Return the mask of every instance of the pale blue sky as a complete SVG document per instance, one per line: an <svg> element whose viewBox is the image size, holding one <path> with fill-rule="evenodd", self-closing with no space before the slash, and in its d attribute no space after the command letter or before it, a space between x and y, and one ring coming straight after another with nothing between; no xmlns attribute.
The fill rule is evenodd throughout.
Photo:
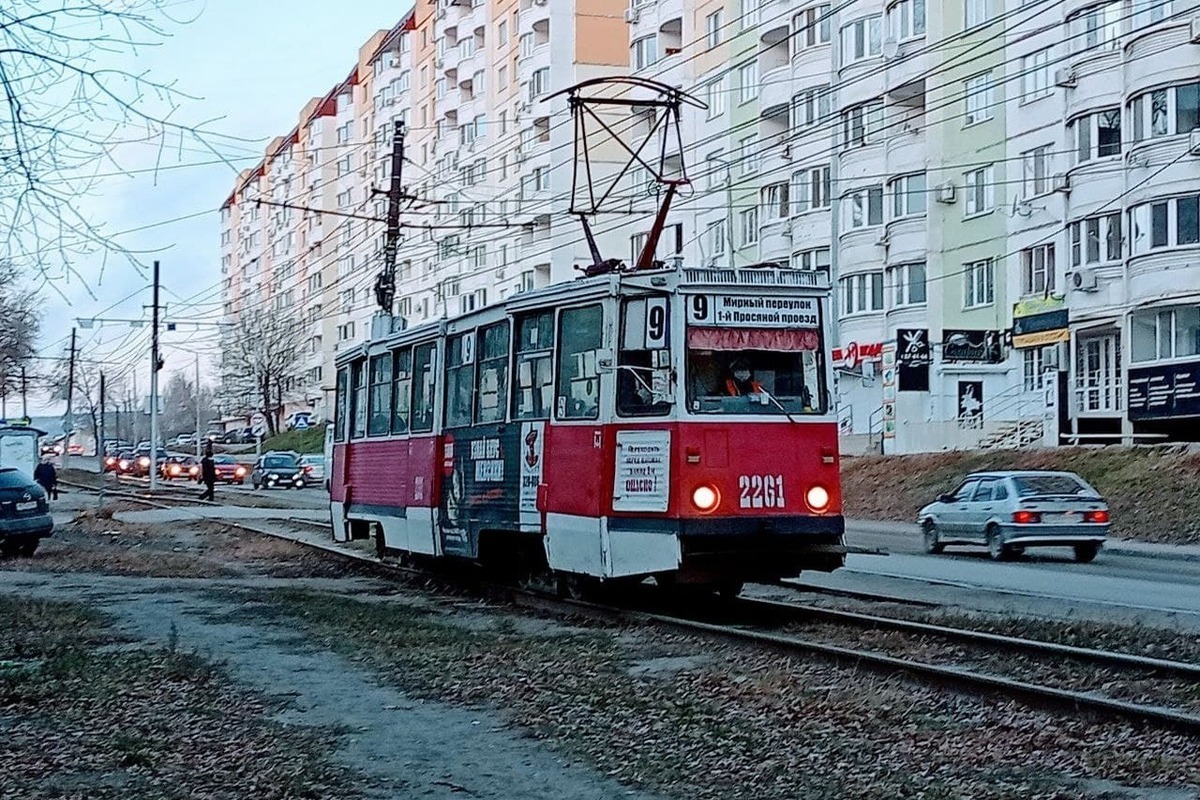
<svg viewBox="0 0 1200 800"><path fill-rule="evenodd" d="M377 30L392 27L411 7L411 1L355 0L339 3L302 0L211 0L193 7L197 21L180 28L160 46L141 51L135 68L200 99L185 102L173 118L176 122L214 120L207 127L214 132L257 140L254 145L214 135L209 140L239 168L254 166L269 138L290 132L304 103L344 78L356 62L359 47ZM160 171L104 179L95 196L81 200L87 212L110 231L124 231L198 213L197 217L123 236L120 243L133 250L160 250L165 302L176 307L168 316L200 317L215 321L220 312L219 222L216 210L232 188L236 171L194 142L163 154ZM98 260L79 269L92 284L95 301L81 285L58 284L70 305L47 289L41 356L57 356L63 352L76 317L137 318L150 302L149 275L144 278L122 259L110 260L102 275ZM111 352L115 347L139 355L138 388L144 394L148 373L148 330L114 325L79 331L93 357L126 361L129 357ZM193 352L206 356L216 351L211 335L184 327L163 337L166 374L180 368L192 374ZM126 170L150 169L159 155L157 146L123 145L115 155ZM206 304L184 309L178 298L193 298ZM40 414L54 409L34 401L30 410Z"/></svg>

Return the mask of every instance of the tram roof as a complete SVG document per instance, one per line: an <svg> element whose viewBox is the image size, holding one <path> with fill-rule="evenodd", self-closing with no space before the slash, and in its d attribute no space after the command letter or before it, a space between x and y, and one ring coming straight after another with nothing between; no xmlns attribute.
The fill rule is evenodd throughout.
<svg viewBox="0 0 1200 800"><path fill-rule="evenodd" d="M765 291L794 292L798 290L820 294L830 291L828 272L790 269L771 262L741 267L682 267L666 269L616 272L557 283L515 294L496 304L455 316L431 321L372 340L345 351L335 359L338 366L367 355L368 350L413 344L500 321L514 313L545 308L554 308L564 303L619 295L623 286L647 291L693 293L712 291L761 294Z"/></svg>

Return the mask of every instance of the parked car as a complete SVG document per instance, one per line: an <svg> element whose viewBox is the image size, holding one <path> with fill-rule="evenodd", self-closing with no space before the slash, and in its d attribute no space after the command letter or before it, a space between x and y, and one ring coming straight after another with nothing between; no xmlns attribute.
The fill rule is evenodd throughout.
<svg viewBox="0 0 1200 800"><path fill-rule="evenodd" d="M253 441L253 436L249 432L250 428L244 429L236 429L224 432L220 437L219 441L226 444L238 444Z"/></svg>
<svg viewBox="0 0 1200 800"><path fill-rule="evenodd" d="M300 466L298 458L293 453L269 452L264 454L257 460L251 473L251 480L255 489L264 488L271 488L275 486L292 486L296 488L302 488L307 484L304 473Z"/></svg>
<svg viewBox="0 0 1200 800"><path fill-rule="evenodd" d="M7 556L33 556L42 538L50 536L53 531L53 521L44 489L35 482L31 476L13 467L0 468L0 554Z"/></svg>
<svg viewBox="0 0 1200 800"><path fill-rule="evenodd" d="M1021 553L1028 547L1053 546L1073 546L1077 562L1090 562L1095 558L1110 531L1109 506L1096 490L1075 473L1042 471L1001 471L970 474L954 492L944 494L918 512L925 548L929 553L940 553L947 545L984 544L993 560L1005 560Z"/></svg>
<svg viewBox="0 0 1200 800"><path fill-rule="evenodd" d="M171 455L166 458L159 466L160 475L165 480L185 479L194 478L199 472L199 461L193 456Z"/></svg>
<svg viewBox="0 0 1200 800"><path fill-rule="evenodd" d="M325 467L325 458L320 455L304 455L299 457L298 461L301 469L304 471L306 480L311 482L324 480L326 472Z"/></svg>
<svg viewBox="0 0 1200 800"><path fill-rule="evenodd" d="M196 440L194 433L181 433L173 438L169 443L174 446L183 447L194 444Z"/></svg>
<svg viewBox="0 0 1200 800"><path fill-rule="evenodd" d="M233 457L226 455L215 455L213 458L217 482L242 485L245 481L248 470L246 466L237 462ZM195 480L200 481L200 474L197 468Z"/></svg>

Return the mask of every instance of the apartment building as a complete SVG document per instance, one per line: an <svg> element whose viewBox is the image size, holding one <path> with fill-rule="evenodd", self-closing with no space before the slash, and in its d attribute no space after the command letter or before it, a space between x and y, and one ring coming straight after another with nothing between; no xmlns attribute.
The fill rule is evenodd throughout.
<svg viewBox="0 0 1200 800"><path fill-rule="evenodd" d="M1186 0L1088 1L908 0L832 4L801 0L634 0L627 13L633 72L689 87L709 106L688 119L696 192L675 211L683 260L722 263L784 262L802 269L831 268L837 283L837 403L846 441L901 452L1058 442L1060 433L1087 443L1137 435L1189 434L1184 418L1200 416L1200 333L1197 189L1200 170L1200 24L1197 4Z"/></svg>
<svg viewBox="0 0 1200 800"><path fill-rule="evenodd" d="M387 201L379 192L390 186L394 123L405 123L403 187L418 199L403 209L395 310L407 325L464 312L519 291L574 276L574 265L590 263L577 221L564 214L571 181L571 129L565 101L543 102L549 95L585 79L627 71L625 0L418 0L414 9L389 30L377 32L364 43L347 78L302 108L296 129L272 142L260 165L241 174L221 210L224 316L229 323L258 314L291 319L300 325L303 355L284 397L285 413L305 408L325 417L331 408L334 357L338 351L366 340L376 306L372 286L382 265ZM337 213L331 214L258 204L259 199ZM241 398L247 408L259 404L256 397Z"/></svg>
<svg viewBox="0 0 1200 800"><path fill-rule="evenodd" d="M843 4L800 0L420 0L411 15L365 43L348 78L302 110L297 130L273 143L259 168L243 173L222 214L227 316L259 308L290 309L308 321L308 354L292 400L324 410L334 352L367 336L383 235L382 223L254 206L256 197L290 198L313 207L382 218L394 121L406 122L405 187L422 200L404 209L396 310L409 324L469 310L532 286L571 279L590 258L577 222L566 214L572 178L572 129L563 99L543 99L579 80L626 71L688 89L709 107L684 113L685 166L693 187L677 200L657 256L668 263L789 263L797 269L830 269L835 277L837 404L846 444L900 452L1058 442L1060 434L1078 434L1084 443L1131 435L1180 434L1200 412L1200 301L1197 297L1200 43L1196 0L952 0L859 0ZM599 217L594 225L605 257L635 258L650 227L659 193L645 170L633 169L618 193L624 215Z"/></svg>

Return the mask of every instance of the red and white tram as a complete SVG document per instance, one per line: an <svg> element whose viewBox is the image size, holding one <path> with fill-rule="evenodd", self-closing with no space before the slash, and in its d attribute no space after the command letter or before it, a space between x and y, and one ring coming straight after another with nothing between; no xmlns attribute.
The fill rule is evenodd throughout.
<svg viewBox="0 0 1200 800"><path fill-rule="evenodd" d="M471 314L393 333L340 355L330 490L334 535L338 540L376 536L379 549L531 568L600 581L645 578L724 587L840 567L845 558L836 420L830 409L829 288L826 274L766 266L747 268L694 268L617 272L531 291Z"/></svg>

